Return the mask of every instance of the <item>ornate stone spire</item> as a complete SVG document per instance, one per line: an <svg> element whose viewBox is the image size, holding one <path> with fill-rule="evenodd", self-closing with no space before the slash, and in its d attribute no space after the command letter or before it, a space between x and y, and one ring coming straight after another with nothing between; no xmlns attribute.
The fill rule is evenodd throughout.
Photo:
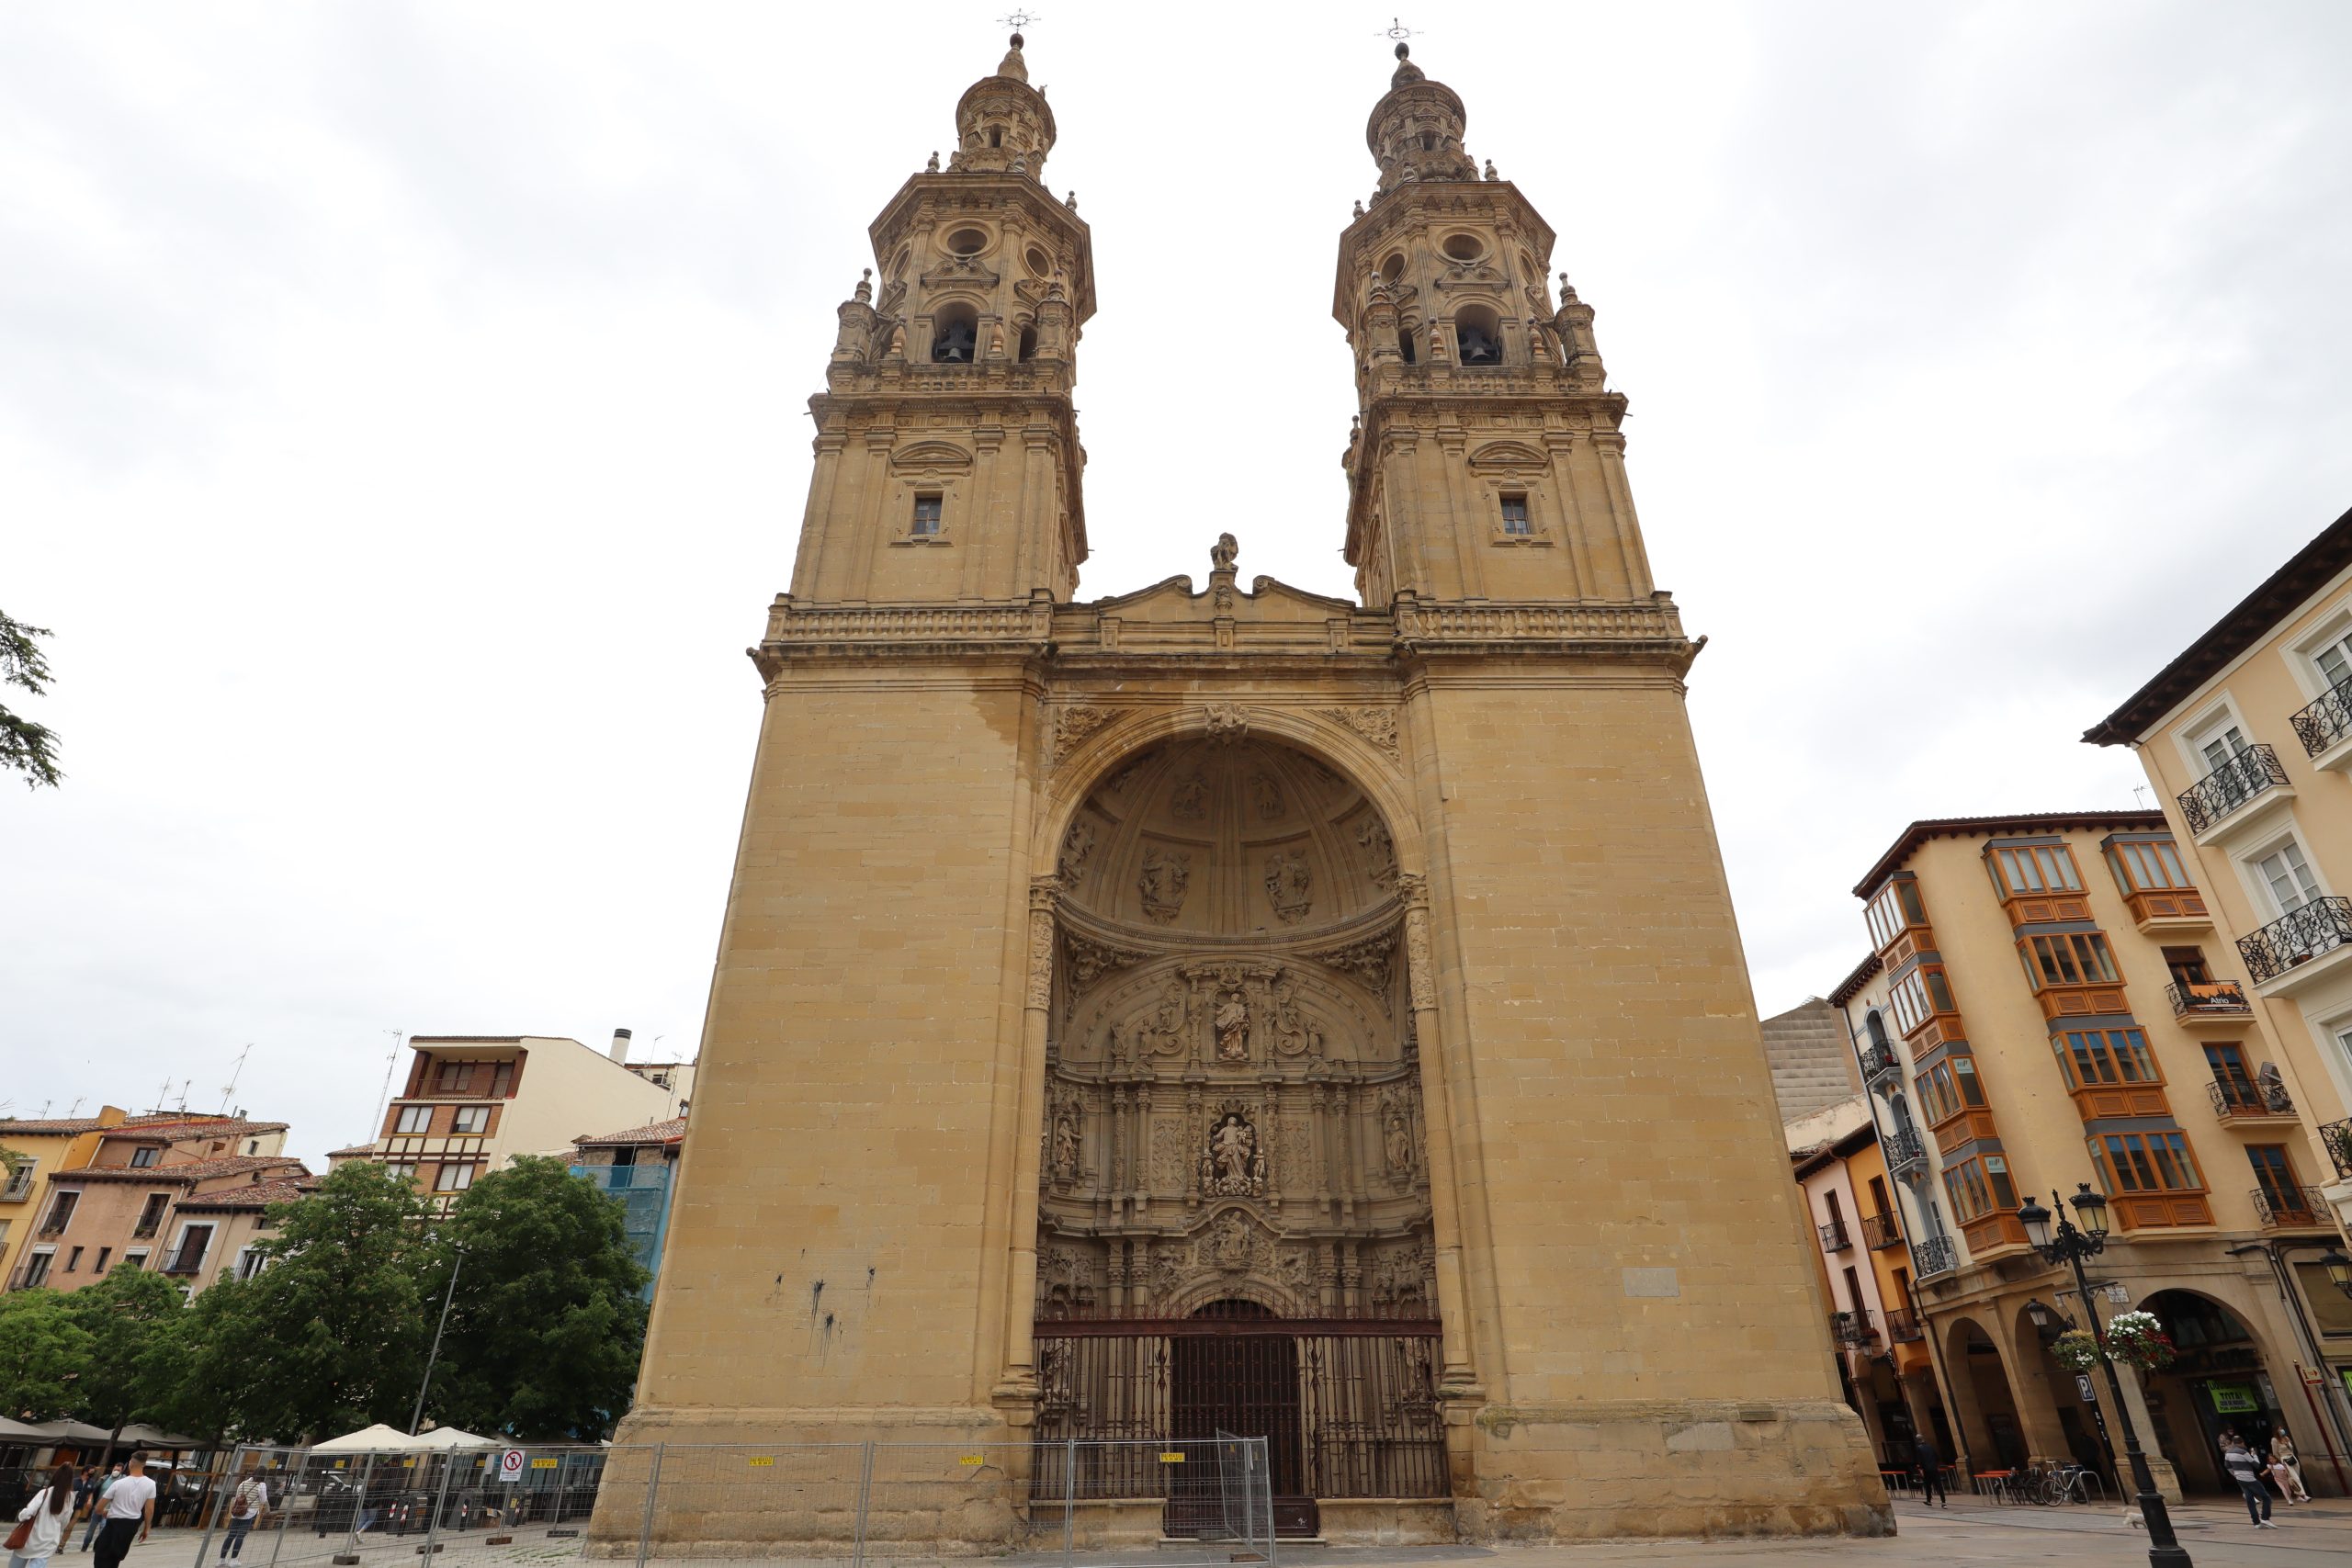
<svg viewBox="0 0 2352 1568"><path fill-rule="evenodd" d="M1435 181L1476 181L1478 168L1463 149L1466 114L1460 97L1442 83L1431 81L1410 61L1408 45L1399 42L1395 50L1399 62L1388 94L1374 107L1367 127L1367 142L1381 169L1377 190L1384 195L1402 183Z"/></svg>
<svg viewBox="0 0 2352 1568"><path fill-rule="evenodd" d="M1034 179L1041 178L1046 158L1056 139L1055 120L1043 95L1029 85L1021 34L1015 32L995 73L974 84L957 104L958 147L950 163L950 171L966 173L1016 174Z"/></svg>

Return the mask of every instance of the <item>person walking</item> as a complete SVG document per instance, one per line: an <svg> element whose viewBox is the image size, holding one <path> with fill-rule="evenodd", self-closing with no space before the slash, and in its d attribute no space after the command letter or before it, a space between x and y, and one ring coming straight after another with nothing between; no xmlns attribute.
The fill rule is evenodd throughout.
<svg viewBox="0 0 2352 1568"><path fill-rule="evenodd" d="M2272 1506L2268 1491L2263 1484L2264 1464L2233 1432L2224 1436L2223 1468L2238 1487L2256 1529L2277 1529L2271 1518Z"/></svg>
<svg viewBox="0 0 2352 1568"><path fill-rule="evenodd" d="M259 1473L252 1473L242 1480L229 1499L227 1513L227 1529L217 1562L224 1562L241 1558L243 1543L247 1534L266 1514L268 1506L267 1484Z"/></svg>
<svg viewBox="0 0 2352 1568"><path fill-rule="evenodd" d="M2282 1430L2274 1434L2269 1450L2269 1474L2290 1504L2309 1503L2311 1497L2301 1478L2299 1461L2290 1437Z"/></svg>
<svg viewBox="0 0 2352 1568"><path fill-rule="evenodd" d="M17 1517L20 1529L29 1525L21 1542L11 1533L9 1568L40 1568L63 1541L70 1529L76 1482L74 1465L63 1462L51 1472L46 1485L27 1503Z"/></svg>
<svg viewBox="0 0 2352 1568"><path fill-rule="evenodd" d="M1942 1507L1949 1508L1949 1495L1942 1481L1940 1455L1931 1438L1925 1433L1915 1434L1912 1442L1913 1462L1920 1473L1922 1504L1933 1506L1939 1496Z"/></svg>
<svg viewBox="0 0 2352 1568"><path fill-rule="evenodd" d="M96 1568L119 1568L133 1543L144 1543L152 1528L157 1484L144 1474L145 1455L135 1450L129 1458L127 1472L113 1483L101 1506L106 1517L96 1547Z"/></svg>
<svg viewBox="0 0 2352 1568"><path fill-rule="evenodd" d="M101 1476L94 1466L92 1475L93 1483L87 1516L87 1524L80 1547L81 1551L89 1552L104 1521L104 1504L107 1495L124 1473L124 1466L119 1463Z"/></svg>

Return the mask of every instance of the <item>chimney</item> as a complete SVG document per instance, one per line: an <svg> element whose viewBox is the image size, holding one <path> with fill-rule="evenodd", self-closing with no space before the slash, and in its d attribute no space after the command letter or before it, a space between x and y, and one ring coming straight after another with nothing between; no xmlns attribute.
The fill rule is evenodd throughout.
<svg viewBox="0 0 2352 1568"><path fill-rule="evenodd" d="M609 1051L610 1060L619 1064L627 1064L633 1032L625 1027L615 1031Z"/></svg>

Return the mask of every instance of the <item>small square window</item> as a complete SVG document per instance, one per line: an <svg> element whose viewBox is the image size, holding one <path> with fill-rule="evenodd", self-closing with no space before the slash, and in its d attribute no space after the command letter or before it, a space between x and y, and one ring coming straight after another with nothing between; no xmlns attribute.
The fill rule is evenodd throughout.
<svg viewBox="0 0 2352 1568"><path fill-rule="evenodd" d="M420 1134L429 1132L432 1111L431 1106L416 1105L401 1108L395 1124L395 1133L402 1134Z"/></svg>
<svg viewBox="0 0 2352 1568"><path fill-rule="evenodd" d="M1520 493L1503 494L1500 501L1503 533L1510 536L1525 536L1533 533L1527 496Z"/></svg>
<svg viewBox="0 0 2352 1568"><path fill-rule="evenodd" d="M132 1151L130 1165L132 1168L151 1168L156 1166L160 1152L159 1148L151 1145L138 1147Z"/></svg>
<svg viewBox="0 0 2352 1568"><path fill-rule="evenodd" d="M453 1133L462 1134L479 1134L486 1132L489 1122L490 1108L486 1106L462 1106L456 1109L452 1127Z"/></svg>
<svg viewBox="0 0 2352 1568"><path fill-rule="evenodd" d="M939 493L915 495L910 533L917 536L936 536L943 531L943 498Z"/></svg>

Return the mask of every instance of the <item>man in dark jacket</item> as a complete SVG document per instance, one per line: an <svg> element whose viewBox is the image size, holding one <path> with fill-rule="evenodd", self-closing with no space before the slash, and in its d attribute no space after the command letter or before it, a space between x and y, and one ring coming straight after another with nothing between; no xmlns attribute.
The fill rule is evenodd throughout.
<svg viewBox="0 0 2352 1568"><path fill-rule="evenodd" d="M1949 1507L1949 1496L1941 1477L1941 1458L1931 1438L1923 1432L1913 1437L1912 1446L1914 1463L1920 1473L1922 1501L1935 1506L1938 1498L1941 1498L1941 1506Z"/></svg>

